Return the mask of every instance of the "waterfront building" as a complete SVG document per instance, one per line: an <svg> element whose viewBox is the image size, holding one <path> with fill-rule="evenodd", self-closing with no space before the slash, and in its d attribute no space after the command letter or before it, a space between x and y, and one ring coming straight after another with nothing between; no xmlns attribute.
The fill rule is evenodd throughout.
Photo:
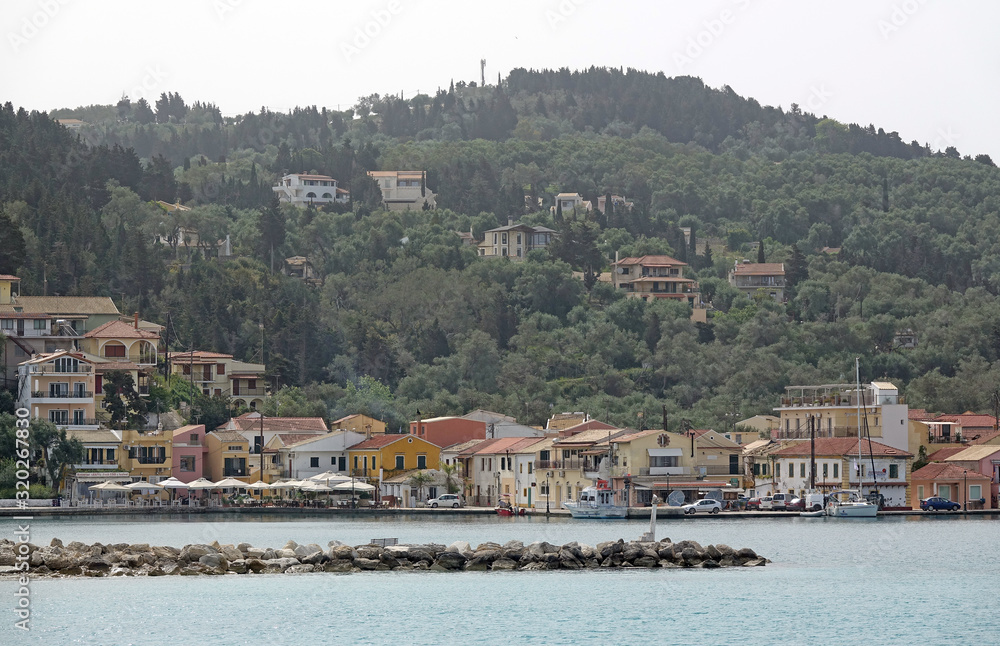
<svg viewBox="0 0 1000 646"><path fill-rule="evenodd" d="M204 477L215 482L231 477L250 483L258 479L259 468L251 470L259 466L250 463L249 441L238 432L230 430L217 430L210 432L206 435L207 454Z"/></svg>
<svg viewBox="0 0 1000 646"><path fill-rule="evenodd" d="M119 453L119 461L122 470L128 472L134 481L141 480L155 482L166 479L172 475L173 459L173 430L151 430L143 432L131 429L122 430L122 449Z"/></svg>
<svg viewBox="0 0 1000 646"><path fill-rule="evenodd" d="M908 509L908 475L914 454L879 442L848 437L824 437L815 439L815 488L823 492L850 488L867 494L876 490L884 497L886 508ZM771 479L769 487L756 487L765 495L781 492L802 496L809 490L812 481L811 456L813 450L811 440L789 441L784 447L770 454Z"/></svg>
<svg viewBox="0 0 1000 646"><path fill-rule="evenodd" d="M172 437L171 475L182 482L190 482L206 476L205 472L208 453L205 424L187 425L174 430Z"/></svg>
<svg viewBox="0 0 1000 646"><path fill-rule="evenodd" d="M366 440L365 435L353 431L340 430L318 435L302 436L296 441L277 449L278 461L282 471L282 477L299 480L330 471L349 475L348 450ZM287 437L291 434L279 434L276 439Z"/></svg>
<svg viewBox="0 0 1000 646"><path fill-rule="evenodd" d="M370 438L348 448L348 467L351 476L373 479L379 477L380 472L383 478L393 476L400 472L408 470L433 468L439 464L441 450L439 446L421 437L410 434L384 434Z"/></svg>
<svg viewBox="0 0 1000 646"><path fill-rule="evenodd" d="M532 437L509 437L484 440L461 454L463 476L467 479L467 498L470 504L478 506L492 506L497 504L500 494L507 494L513 503L522 482L530 482L530 478L523 478L515 465L519 451L526 451L530 448L530 455L534 456L534 447L543 442L544 438Z"/></svg>
<svg viewBox="0 0 1000 646"><path fill-rule="evenodd" d="M256 455L260 453L261 447L269 445L276 434L283 433L318 435L326 434L329 430L323 418L317 417L289 417L263 416L257 411L245 413L233 418L219 426L217 430L227 430L239 432L250 444L252 454Z"/></svg>
<svg viewBox="0 0 1000 646"><path fill-rule="evenodd" d="M409 433L419 437L439 447L452 445L474 439L487 439L487 425L485 421L452 416L445 416L411 421L409 425Z"/></svg>
<svg viewBox="0 0 1000 646"><path fill-rule="evenodd" d="M997 507L995 496L990 495L991 480L989 476L974 470L970 470L952 462L933 462L912 473L911 478L911 495L907 507L920 510L920 500L931 497L941 497L961 504L971 509L993 509Z"/></svg>
<svg viewBox="0 0 1000 646"><path fill-rule="evenodd" d="M90 486L108 481L123 484L131 480L131 474L119 464L119 457L122 450L122 431L103 429L90 429L84 430L67 430L67 438L79 440L84 446L84 457L81 463L71 465L64 477L64 490L71 501L90 498Z"/></svg>
<svg viewBox="0 0 1000 646"><path fill-rule="evenodd" d="M382 420L363 414L352 414L341 418L330 423L330 430L347 430L362 434L367 438L373 435L378 435L386 433L386 424Z"/></svg>

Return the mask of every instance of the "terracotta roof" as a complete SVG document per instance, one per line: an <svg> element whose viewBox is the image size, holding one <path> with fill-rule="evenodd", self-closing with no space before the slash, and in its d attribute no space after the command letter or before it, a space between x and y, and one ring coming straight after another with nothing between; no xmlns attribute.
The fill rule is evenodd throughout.
<svg viewBox="0 0 1000 646"><path fill-rule="evenodd" d="M625 442L629 442L652 435L658 435L663 433L662 429L649 429L651 430L637 431L632 431L628 430L623 434L616 436L613 441L622 443ZM605 437L603 443L607 443L607 437Z"/></svg>
<svg viewBox="0 0 1000 646"><path fill-rule="evenodd" d="M934 461L942 461L954 455L963 451L967 448L965 445L959 445L957 446L947 446L931 453L928 457L929 460Z"/></svg>
<svg viewBox="0 0 1000 646"><path fill-rule="evenodd" d="M629 257L621 259L613 265L631 265L654 266L687 266L687 264L674 258L664 255L646 255L639 257Z"/></svg>
<svg viewBox="0 0 1000 646"><path fill-rule="evenodd" d="M442 448L442 452L456 453L460 454L487 440L481 439L473 439L458 443Z"/></svg>
<svg viewBox="0 0 1000 646"><path fill-rule="evenodd" d="M13 310L15 305L27 313L46 313L54 315L63 314L78 314L97 315L102 314L119 315L119 311L110 297L84 296L18 296L16 303L12 305L5 305L5 309Z"/></svg>
<svg viewBox="0 0 1000 646"><path fill-rule="evenodd" d="M743 263L735 266L733 272L736 275L784 275L785 272L783 263Z"/></svg>
<svg viewBox="0 0 1000 646"><path fill-rule="evenodd" d="M925 409L908 409L908 419L918 421L929 420L933 418L933 414L928 413Z"/></svg>
<svg viewBox="0 0 1000 646"><path fill-rule="evenodd" d="M68 439L78 439L84 443L120 443L122 439L112 431L105 429L98 429L94 430L66 430Z"/></svg>
<svg viewBox="0 0 1000 646"><path fill-rule="evenodd" d="M0 280L9 281L20 281L21 279L15 276L11 275L0 275Z"/></svg>
<svg viewBox="0 0 1000 646"><path fill-rule="evenodd" d="M969 439L969 443L973 445L981 445L993 440L1000 436L1000 432L989 432L974 437Z"/></svg>
<svg viewBox="0 0 1000 646"><path fill-rule="evenodd" d="M203 359L218 359L233 358L233 355L227 354L203 351L197 351L189 352L185 351L183 352L172 352L168 353L168 358L175 361L181 359L192 358L196 360L200 358Z"/></svg>
<svg viewBox="0 0 1000 646"><path fill-rule="evenodd" d="M858 438L815 438L815 455L858 456ZM872 441L870 451L868 440L862 440L862 455L866 457L871 454L880 457L911 457L912 454L878 442ZM800 440L771 454L780 457L797 457L810 455L810 440Z"/></svg>
<svg viewBox="0 0 1000 646"><path fill-rule="evenodd" d="M130 324L120 321L110 321L88 332L83 336L86 338L115 338L146 339L159 340L159 335L153 332L137 328Z"/></svg>
<svg viewBox="0 0 1000 646"><path fill-rule="evenodd" d="M139 366L132 362L126 361L116 361L100 362L94 361L94 368L96 372L105 372L117 370L127 371L140 370Z"/></svg>
<svg viewBox="0 0 1000 646"><path fill-rule="evenodd" d="M911 483L914 480L961 480L965 478L972 480L991 480L988 476L982 474L976 471L964 469L960 466L954 464L943 462L935 462L929 464L918 470L910 474Z"/></svg>
<svg viewBox="0 0 1000 646"><path fill-rule="evenodd" d="M477 446L472 453L476 455L483 454L499 454L509 451L513 452L528 445L536 443L544 438L509 437L507 438L498 438L485 441Z"/></svg>
<svg viewBox="0 0 1000 646"><path fill-rule="evenodd" d="M241 434L239 432L227 430L215 430L208 434L214 436L223 442L247 442L247 439Z"/></svg>
<svg viewBox="0 0 1000 646"><path fill-rule="evenodd" d="M333 433L311 434L282 433L276 435L285 447L298 446L310 442L329 437Z"/></svg>
<svg viewBox="0 0 1000 646"><path fill-rule="evenodd" d="M324 420L318 417L277 417L263 416L263 427L264 431L305 432L325 432L329 431ZM261 419L259 413L253 412L241 415L220 426L219 429L230 429L244 431L259 430L261 426Z"/></svg>
<svg viewBox="0 0 1000 646"><path fill-rule="evenodd" d="M939 415L931 421L942 422L958 423L964 428L974 428L978 427L983 428L993 429L996 419L991 415L976 414L968 411L962 414L953 415L945 414Z"/></svg>

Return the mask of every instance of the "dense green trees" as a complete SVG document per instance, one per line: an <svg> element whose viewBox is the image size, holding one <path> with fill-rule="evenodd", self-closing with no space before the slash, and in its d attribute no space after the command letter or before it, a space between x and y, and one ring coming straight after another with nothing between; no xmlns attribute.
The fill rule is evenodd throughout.
<svg viewBox="0 0 1000 646"><path fill-rule="evenodd" d="M854 356L862 356L863 378L888 378L902 385L911 405L942 411L983 410L1000 383L1000 171L988 161L901 142L895 133L764 106L690 78L672 79L636 71L591 69L583 72L515 70L499 87L457 87L408 100L372 95L346 113L308 107L281 114L264 110L224 120L216 107L165 93L154 111L131 101L59 115L88 117L96 127L78 139L42 115L2 107L0 121L0 272L20 275L23 293L109 294L150 319L171 320L170 349L206 348L265 363L277 393L264 410L331 416L365 412L399 428L417 415L461 414L482 406L540 425L554 410L585 410L616 424L635 425L639 411L656 420L664 404L671 419L720 428L729 416L767 412L785 385L849 380ZM684 304L631 300L597 277L616 255L666 254L686 260L713 312L707 324L692 324ZM481 257L455 233L481 234L511 218L559 231L557 242L519 262ZM352 206L300 209L275 203L270 187L280 174L305 171L331 174L352 190ZM742 296L724 278L733 261L751 258L751 241L760 241L760 257L787 265L789 303ZM365 173L378 168L426 170L425 190L437 192L438 210L384 213L377 185ZM580 192L587 201L621 194L629 203L600 212L549 213L558 192ZM322 286L308 285L280 274L286 256L308 255ZM223 403L194 395L194 414L212 423L230 413ZM916 349L896 348L895 334L909 328L919 338ZM194 208L169 213L150 202L178 198ZM235 258L219 259L217 247L229 235ZM838 256L819 253L825 247L842 247Z"/></svg>

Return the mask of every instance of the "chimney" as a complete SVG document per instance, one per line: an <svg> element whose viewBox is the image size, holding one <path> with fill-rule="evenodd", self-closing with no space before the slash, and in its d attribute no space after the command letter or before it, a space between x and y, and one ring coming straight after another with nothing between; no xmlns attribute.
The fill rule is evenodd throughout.
<svg viewBox="0 0 1000 646"><path fill-rule="evenodd" d="M134 328L138 330L139 320L139 314L138 312L134 312Z"/></svg>
<svg viewBox="0 0 1000 646"><path fill-rule="evenodd" d="M508 226L513 226L514 222L514 220L512 216L508 216Z"/></svg>

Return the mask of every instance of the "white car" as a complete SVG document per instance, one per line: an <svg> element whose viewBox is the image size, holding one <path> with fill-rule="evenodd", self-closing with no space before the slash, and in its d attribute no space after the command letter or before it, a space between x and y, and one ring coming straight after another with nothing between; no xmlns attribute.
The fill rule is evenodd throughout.
<svg viewBox="0 0 1000 646"><path fill-rule="evenodd" d="M432 508L445 507L459 508L462 504L460 497L456 494L444 494L436 498L432 499L427 502L427 505Z"/></svg>
<svg viewBox="0 0 1000 646"><path fill-rule="evenodd" d="M700 511L717 514L721 511L722 507L721 503L719 501L710 499L702 499L694 503L682 506L682 508L685 514L694 514Z"/></svg>

